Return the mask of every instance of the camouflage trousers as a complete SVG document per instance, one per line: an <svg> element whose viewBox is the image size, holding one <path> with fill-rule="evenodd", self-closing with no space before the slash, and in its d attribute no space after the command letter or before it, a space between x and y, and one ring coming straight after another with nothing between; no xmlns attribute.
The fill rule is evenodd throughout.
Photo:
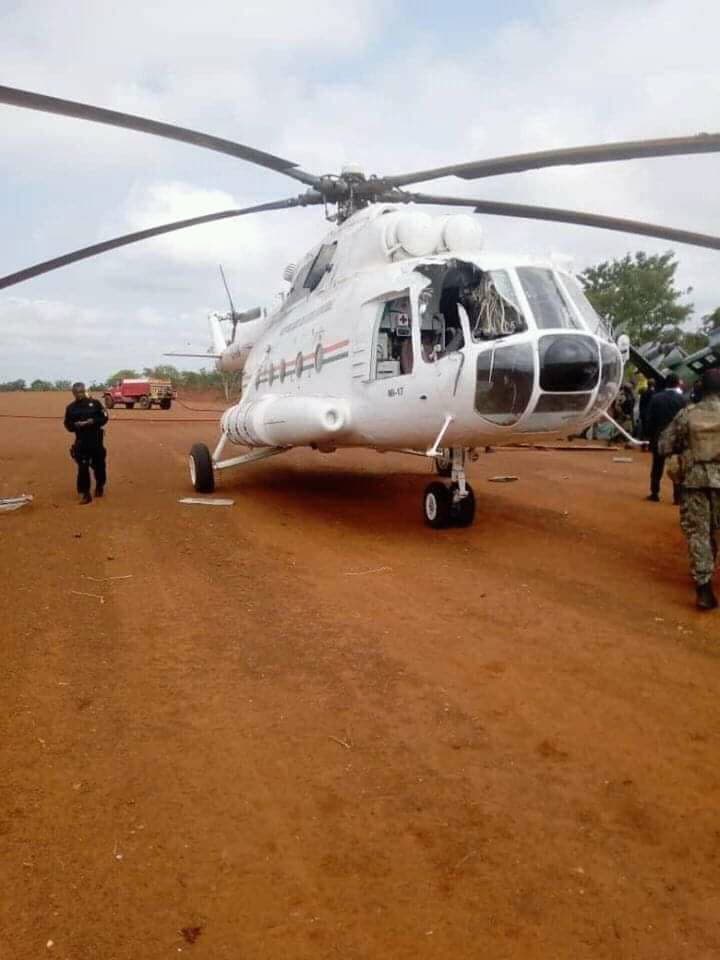
<svg viewBox="0 0 720 960"><path fill-rule="evenodd" d="M707 582L712 578L715 568L717 548L716 535L720 529L720 489L708 488L683 488L681 493L680 512L680 524L688 544L691 573L694 581L699 585Z"/></svg>

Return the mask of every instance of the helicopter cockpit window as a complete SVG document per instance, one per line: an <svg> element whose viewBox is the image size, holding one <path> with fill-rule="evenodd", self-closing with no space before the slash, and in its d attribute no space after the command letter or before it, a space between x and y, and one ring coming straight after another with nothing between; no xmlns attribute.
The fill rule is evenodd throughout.
<svg viewBox="0 0 720 960"><path fill-rule="evenodd" d="M601 373L599 389L594 403L591 412L595 412L601 409L606 409L617 394L622 380L623 367L621 355L613 343L603 343L600 348L601 360Z"/></svg>
<svg viewBox="0 0 720 960"><path fill-rule="evenodd" d="M551 270L532 267L518 267L517 273L533 314L537 327L541 329L582 329L582 328L564 294L558 285Z"/></svg>
<svg viewBox="0 0 720 960"><path fill-rule="evenodd" d="M463 349L469 333L474 341L495 339L527 330L527 324L517 300L509 274L503 270L484 272L475 263L452 259L442 264L422 264L417 269L418 273L430 279L432 283L420 293L419 307L421 336L433 349L435 358L443 354Z"/></svg>
<svg viewBox="0 0 720 960"><path fill-rule="evenodd" d="M605 339L609 339L609 333L605 323L595 310L585 294L579 281L573 275L562 273L561 279L572 302L589 328L591 332Z"/></svg>
<svg viewBox="0 0 720 960"><path fill-rule="evenodd" d="M331 268L333 258L337 247L337 242L323 245L316 256L310 268L304 281L304 287L311 291L314 291Z"/></svg>
<svg viewBox="0 0 720 960"><path fill-rule="evenodd" d="M413 368L412 319L411 308L409 296L403 296L388 301L383 305L375 341L375 375L377 379L392 377L411 373Z"/></svg>
<svg viewBox="0 0 720 960"><path fill-rule="evenodd" d="M479 353L477 360L477 371L475 409L486 419L500 426L510 426L517 422L527 409L533 391L534 379L534 363L533 350L531 344L514 344Z"/></svg>
<svg viewBox="0 0 720 960"><path fill-rule="evenodd" d="M460 299L468 314L473 340L479 341L501 337L527 330L527 325L519 305L508 273L504 269L482 274L479 280L462 288Z"/></svg>

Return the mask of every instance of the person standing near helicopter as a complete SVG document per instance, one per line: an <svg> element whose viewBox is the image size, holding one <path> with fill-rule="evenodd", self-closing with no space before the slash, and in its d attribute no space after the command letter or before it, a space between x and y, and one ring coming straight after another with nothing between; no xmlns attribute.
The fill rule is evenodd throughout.
<svg viewBox="0 0 720 960"><path fill-rule="evenodd" d="M90 473L91 468L95 476L95 496L103 497L106 480L106 451L104 446L103 429L108 421L108 416L101 402L87 396L85 386L82 382L75 382L72 387L74 401L68 405L65 412L64 428L75 435L75 440L71 448L71 455L78 465L77 490L81 497L80 504L88 504L92 501Z"/></svg>
<svg viewBox="0 0 720 960"><path fill-rule="evenodd" d="M661 456L679 455L681 459L680 479L680 523L688 544L691 573L696 585L697 607L702 610L710 610L719 606L711 584L716 565L717 539L720 528L720 369L714 368L704 372L702 378L702 400L679 412L659 438L657 448Z"/></svg>

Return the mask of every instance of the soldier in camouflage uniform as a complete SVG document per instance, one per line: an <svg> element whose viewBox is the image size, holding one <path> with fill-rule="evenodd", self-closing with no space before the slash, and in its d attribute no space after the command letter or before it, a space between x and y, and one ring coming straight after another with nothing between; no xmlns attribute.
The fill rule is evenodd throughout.
<svg viewBox="0 0 720 960"><path fill-rule="evenodd" d="M680 411L660 437L658 443L659 454L666 456L679 453L681 460L680 523L688 543L691 571L697 590L697 607L703 610L710 610L719 606L712 585L717 550L716 535L720 528L720 369L712 369L705 372L702 379L702 401Z"/></svg>

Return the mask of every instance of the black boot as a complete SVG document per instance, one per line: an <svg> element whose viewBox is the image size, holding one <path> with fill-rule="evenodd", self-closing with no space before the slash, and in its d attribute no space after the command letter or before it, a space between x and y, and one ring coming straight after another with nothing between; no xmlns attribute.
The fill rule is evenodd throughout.
<svg viewBox="0 0 720 960"><path fill-rule="evenodd" d="M697 586L696 591L697 598L696 603L698 609L705 610L711 610L718 607L718 601L714 593L711 581L705 583Z"/></svg>
<svg viewBox="0 0 720 960"><path fill-rule="evenodd" d="M80 501L80 505L88 504L92 502L92 495L88 492L82 495Z"/></svg>
<svg viewBox="0 0 720 960"><path fill-rule="evenodd" d="M97 485L95 491L95 497L99 498L103 497L104 493L104 487L101 485Z"/></svg>

